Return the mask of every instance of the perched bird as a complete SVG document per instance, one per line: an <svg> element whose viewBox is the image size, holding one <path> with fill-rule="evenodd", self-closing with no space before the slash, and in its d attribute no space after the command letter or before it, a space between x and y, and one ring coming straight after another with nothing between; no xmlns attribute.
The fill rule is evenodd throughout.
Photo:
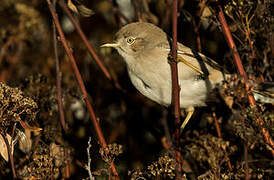
<svg viewBox="0 0 274 180"><path fill-rule="evenodd" d="M172 97L172 88L171 69L168 58L171 53L171 47L172 41L163 30L150 23L140 22L127 24L116 33L114 42L102 45L101 47L114 47L124 59L126 63L129 76L133 84L143 95L156 102L162 105L167 106L171 105ZM194 107L205 106L205 103L210 92L216 85L224 80L224 73L218 64L204 55L196 52L178 42L178 52L177 56L178 60L178 77L180 89L180 108L184 109L188 112L187 116L182 125L183 129L194 112Z"/></svg>

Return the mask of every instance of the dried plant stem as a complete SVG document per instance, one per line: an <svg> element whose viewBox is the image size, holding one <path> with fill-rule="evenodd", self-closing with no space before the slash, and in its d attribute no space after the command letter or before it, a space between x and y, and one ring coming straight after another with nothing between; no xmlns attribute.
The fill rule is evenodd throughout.
<svg viewBox="0 0 274 180"><path fill-rule="evenodd" d="M57 36L56 27L54 23L55 22L52 22L53 34L53 42L55 59L56 71L56 77L57 95L57 99L59 114L60 122L62 127L65 132L67 131L67 127L66 125L64 111L62 97L62 88L61 83L62 75L60 69L60 63L58 55ZM65 166L65 177L68 179L70 176L70 165L68 161ZM56 0L53 1L54 10L55 10ZM65 156L69 155L68 154L67 150L65 148Z"/></svg>
<svg viewBox="0 0 274 180"><path fill-rule="evenodd" d="M13 74L15 66L14 66L18 60L21 56L21 55L23 48L23 43L18 38L14 36L10 36L5 44L1 47L0 52L0 66L2 63L2 61L5 55L6 59L6 61L10 63L10 67L8 68L4 68L0 73L0 81L6 81L8 77L8 74ZM9 48L14 46L15 45L19 46L17 51L14 55L10 55L7 53Z"/></svg>
<svg viewBox="0 0 274 180"><path fill-rule="evenodd" d="M111 75L103 63L103 62L96 53L93 49L87 38L83 32L81 28L69 10L66 4L65 2L64 4L64 0L61 0L61 6L66 14L69 18L72 23L76 29L79 35L83 41L89 52L96 62L106 77L107 79L111 80L116 88L121 90L121 88L119 84Z"/></svg>
<svg viewBox="0 0 274 180"><path fill-rule="evenodd" d="M89 137L88 145L87 149L88 163L86 166L86 168L88 172L90 180L95 180L95 179L92 174L91 171L91 165L90 167L91 163L90 151L91 145L91 137Z"/></svg>
<svg viewBox="0 0 274 180"><path fill-rule="evenodd" d="M15 134L16 127L17 123L15 122L12 129L11 142L13 141ZM14 143L11 143L10 147L12 147L12 144Z"/></svg>
<svg viewBox="0 0 274 180"><path fill-rule="evenodd" d="M67 127L65 122L65 118L63 106L62 97L62 92L61 79L60 64L58 54L57 39L56 28L54 22L52 23L53 33L53 41L54 51L55 59L56 73L56 77L57 95L57 99L59 114L61 125L65 132L67 131ZM54 6L55 8L55 5Z"/></svg>
<svg viewBox="0 0 274 180"><path fill-rule="evenodd" d="M198 13L197 14L198 19L196 22L194 19L194 31L196 35L196 41L198 52L202 52L201 40L200 37L199 30L201 23L201 17L203 12L206 5L206 1L208 0L202 0L199 4L199 6L200 8Z"/></svg>
<svg viewBox="0 0 274 180"><path fill-rule="evenodd" d="M174 147L172 141L171 135L169 131L168 122L167 124L168 117L167 119L168 112L167 110L163 110L162 115L163 115L162 119L162 123L164 128L165 136L166 139L163 140L166 142L162 142L165 149L171 154L173 153L171 151L175 150L174 149Z"/></svg>
<svg viewBox="0 0 274 180"><path fill-rule="evenodd" d="M121 12L119 8L114 7L113 9L113 13L117 15L120 21L121 24L121 20L124 20L125 21L125 25L126 24L130 23L130 20Z"/></svg>
<svg viewBox="0 0 274 180"><path fill-rule="evenodd" d="M77 22L73 16L70 12L66 4L65 2L64 4L64 0L61 0L61 6L64 11L69 18L72 23L76 29L78 33L82 39L85 45L87 46L88 50L96 62L99 66L100 68L103 72L105 76L109 79L111 79L111 75L110 74L104 65L103 66L102 60L100 60L98 56L93 49L89 43L88 40L82 30Z"/></svg>
<svg viewBox="0 0 274 180"><path fill-rule="evenodd" d="M132 5L133 5L135 16L135 20L140 21L141 19L140 14L137 9L136 2L136 0L131 0Z"/></svg>
<svg viewBox="0 0 274 180"><path fill-rule="evenodd" d="M216 118L216 114L214 111L212 115L214 120L217 133L218 137L221 138L221 132L217 117ZM226 160L229 171L231 172L233 171L229 156L228 155L227 151L224 149L225 155Z"/></svg>
<svg viewBox="0 0 274 180"><path fill-rule="evenodd" d="M5 54L10 46L14 43L15 39L15 37L11 36L10 36L4 45L2 45L0 52L0 65L2 63L2 59L3 59Z"/></svg>
<svg viewBox="0 0 274 180"><path fill-rule="evenodd" d="M249 180L250 175L249 174L248 158L248 150L247 146L248 148L247 142L248 141L244 140L244 159L245 163L244 164L245 176L245 180ZM245 119L241 116L242 125L244 129L244 136L246 136L246 130Z"/></svg>
<svg viewBox="0 0 274 180"><path fill-rule="evenodd" d="M92 122L95 127L96 132L101 146L105 148L107 145L100 126L95 114L95 113L91 104L82 78L78 68L71 50L68 45L67 40L66 40L60 24L56 14L54 10L53 6L50 1L51 0L46 0L48 4L49 9L52 16L58 32L60 36L61 41L66 52L68 56L78 82L81 90L83 94L87 107L91 117ZM113 162L112 161L111 166L112 172L116 179L120 179L118 177L117 171Z"/></svg>
<svg viewBox="0 0 274 180"><path fill-rule="evenodd" d="M242 24L243 32L245 35L249 43L252 57L252 59L255 59L256 58L256 54L253 46L253 42L251 40L250 36L250 32L249 25L254 16L255 13L253 13L251 17L249 18L251 19L246 18L249 16L244 15L240 10L239 15L240 13L240 19ZM243 17L246 16L243 20L242 16Z"/></svg>
<svg viewBox="0 0 274 180"><path fill-rule="evenodd" d="M225 36L228 44L233 54L233 58L237 67L237 69L240 75L243 76L244 80L246 84L246 91L250 105L252 106L250 107L256 108L256 103L254 98L248 87L247 83L248 77L244 69L238 52L236 46L234 42L230 31L226 21L225 18L221 5L218 5L218 18L220 22ZM262 133L266 141L271 147L272 148L271 151L273 157L274 155L274 143L272 139L269 134L268 130L261 126L264 124L264 123L262 119L258 118L256 121L261 128Z"/></svg>
<svg viewBox="0 0 274 180"><path fill-rule="evenodd" d="M176 153L176 159L177 163L176 168L176 179L181 179L181 162L182 162L181 158L181 154L179 150L180 144L180 127L181 123L180 118L180 99L179 97L180 89L178 81L178 76L177 57L177 26L178 2L177 0L173 0L173 14L172 18L173 26L172 25L173 32L172 51L171 69L172 75L172 90L174 110L175 127L176 127L174 135L175 139Z"/></svg>
<svg viewBox="0 0 274 180"><path fill-rule="evenodd" d="M66 179L69 179L70 177L70 162L68 159L65 166L65 171ZM69 154L67 149L65 149L64 154L65 152L65 157L68 157Z"/></svg>
<svg viewBox="0 0 274 180"><path fill-rule="evenodd" d="M214 112L213 111L212 116L214 120L215 125L218 137L221 138L221 132L217 117L216 118L216 113Z"/></svg>

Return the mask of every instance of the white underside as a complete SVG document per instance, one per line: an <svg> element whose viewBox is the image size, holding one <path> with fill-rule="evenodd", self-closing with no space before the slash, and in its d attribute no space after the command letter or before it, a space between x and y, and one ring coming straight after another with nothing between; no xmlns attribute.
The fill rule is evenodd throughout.
<svg viewBox="0 0 274 180"><path fill-rule="evenodd" d="M186 108L192 106L204 106L207 95L207 89L205 83L205 81L199 80L195 80L191 79L193 80L181 80L179 81L180 91L180 107L182 108ZM165 83L160 86L157 85L159 84L150 83L148 88L144 85L146 79L142 80L141 81L141 77L139 77L130 71L129 70L129 75L132 82L137 89L145 96L156 102L165 106L169 106L171 104L172 94L172 85L165 80L163 80ZM172 77L168 77L169 80Z"/></svg>
<svg viewBox="0 0 274 180"><path fill-rule="evenodd" d="M163 59L154 59L155 55L151 54L146 60L141 62L141 59L126 59L128 70L129 76L134 86L145 96L156 102L165 106L169 106L171 104L172 94L171 71L170 65L165 54L162 55ZM221 81L223 79L219 79L213 82L208 80L196 79L200 74L189 67L182 63L178 63L178 72L180 91L180 108L187 108L193 106L204 106L208 93L215 87L216 83ZM120 51L118 52L123 56L124 52Z"/></svg>

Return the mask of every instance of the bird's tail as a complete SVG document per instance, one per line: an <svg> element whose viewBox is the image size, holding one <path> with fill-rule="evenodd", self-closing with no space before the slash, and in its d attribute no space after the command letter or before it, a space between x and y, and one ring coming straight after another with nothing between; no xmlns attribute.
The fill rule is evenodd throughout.
<svg viewBox="0 0 274 180"><path fill-rule="evenodd" d="M263 103L267 103L274 104L274 82L262 82L255 86L255 87L252 91L254 95L255 100L258 102Z"/></svg>

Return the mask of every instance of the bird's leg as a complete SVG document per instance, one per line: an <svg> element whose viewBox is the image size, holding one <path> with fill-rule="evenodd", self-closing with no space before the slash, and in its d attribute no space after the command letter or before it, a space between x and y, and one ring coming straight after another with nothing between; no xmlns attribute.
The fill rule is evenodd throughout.
<svg viewBox="0 0 274 180"><path fill-rule="evenodd" d="M186 109L187 115L183 122L181 126L181 130L183 130L192 116L194 112L194 110L195 110L193 106L191 106Z"/></svg>

